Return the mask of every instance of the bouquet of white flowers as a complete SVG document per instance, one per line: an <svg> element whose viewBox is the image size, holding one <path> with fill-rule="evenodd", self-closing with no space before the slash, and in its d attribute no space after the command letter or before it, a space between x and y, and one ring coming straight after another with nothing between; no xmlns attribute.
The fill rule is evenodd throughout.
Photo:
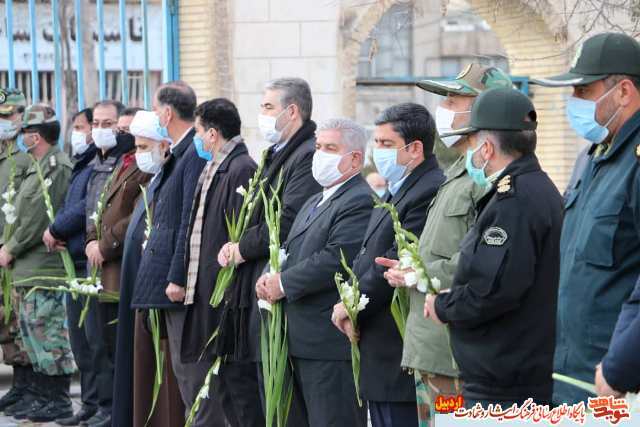
<svg viewBox="0 0 640 427"><path fill-rule="evenodd" d="M287 332L287 321L281 302L270 304L265 301L259 301L259 306L264 309L261 324L261 347L262 367L264 380L266 413L265 418L267 427L273 427L274 421L278 427L285 427L293 393L293 384L291 372L289 367ZM272 190L272 197L268 199L263 187L260 191L265 210L265 219L269 232L269 248L270 256L269 260L270 274L275 274L281 271L282 252L280 246L280 222L281 206L278 195L282 182L282 176L280 173L277 188Z"/></svg>
<svg viewBox="0 0 640 427"><path fill-rule="evenodd" d="M151 331L156 369L152 394L152 403L145 425L150 421L156 406L161 386L163 382L163 372L165 357L164 351L162 351L160 343L161 339L160 328L161 317L159 309L149 309L149 322ZM146 188L140 185L145 211L145 240L142 245L144 251L152 230L153 216L152 209L149 203Z"/></svg>
<svg viewBox="0 0 640 427"><path fill-rule="evenodd" d="M247 190L241 186L236 189L236 192L244 198L239 213L237 217L232 213L231 217L225 215L225 219L228 231L230 241L234 243L238 243L242 237L246 229L259 197L259 190L265 180L260 180L264 167L267 150L265 150L258 168L249 182ZM235 271L235 266L233 263L220 269L216 278L215 286L209 303L215 308L222 302L225 292L230 285L233 279Z"/></svg>
<svg viewBox="0 0 640 427"><path fill-rule="evenodd" d="M413 270L405 275L405 282L407 287L416 287L419 291L436 295L440 287L440 282L437 278L432 279L428 276L427 271L418 250L419 240L414 234L402 228L398 213L394 205L376 200L375 208L383 208L388 210L392 219L399 259L401 269L409 269ZM409 297L405 288L399 287L394 290L391 306L392 315L400 333L403 338L406 326L406 321L409 310Z"/></svg>
<svg viewBox="0 0 640 427"><path fill-rule="evenodd" d="M348 275L348 280L344 280L340 272L336 273L334 279L342 302L349 318L353 326L354 331L357 330L357 317L359 312L364 310L370 299L365 294L361 294L359 288L359 283L357 278L347 262L343 252L341 250L341 262L344 269ZM360 353L358 343L351 341L351 358L356 394L359 406L363 406L359 392L360 362Z"/></svg>
<svg viewBox="0 0 640 427"><path fill-rule="evenodd" d="M52 184L51 178L45 178L41 167L38 161L32 156L30 156L35 167L40 184L44 202L45 204L47 215L51 223L53 223L55 219L55 214L48 189ZM71 257L67 249L65 249L59 252L62 259L66 275L67 283L76 280L76 275L75 266Z"/></svg>
<svg viewBox="0 0 640 427"><path fill-rule="evenodd" d="M185 423L185 427L191 427L199 410L202 399L209 399L210 383L211 379L214 375L218 375L219 370L222 363L222 358L218 357L214 362L208 372L192 406L188 417Z"/></svg>
<svg viewBox="0 0 640 427"><path fill-rule="evenodd" d="M13 226L17 220L16 213L16 209L13 203L16 193L15 187L16 163L13 157L13 145L7 146L7 160L10 166L10 170L9 179L6 191L1 196L4 201L1 209L5 218L5 225L3 231L3 241L7 242L10 238L13 231ZM0 271L1 277L1 286L3 294L3 307L4 323L8 325L12 311L11 286L13 279L11 268L8 266Z"/></svg>
<svg viewBox="0 0 640 427"><path fill-rule="evenodd" d="M90 219L93 220L96 230L96 240L100 241L102 233L101 226L102 228L102 217L104 212L104 208L106 196L108 190L116 172L119 169L116 169L108 178L104 184L103 189L98 199L96 207L96 211L91 215ZM91 281L95 284L99 284L98 273L98 267L93 265L91 272Z"/></svg>

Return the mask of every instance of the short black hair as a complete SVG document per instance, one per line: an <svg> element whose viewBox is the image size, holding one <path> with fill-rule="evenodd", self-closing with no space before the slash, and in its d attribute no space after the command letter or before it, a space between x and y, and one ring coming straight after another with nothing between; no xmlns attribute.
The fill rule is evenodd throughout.
<svg viewBox="0 0 640 427"><path fill-rule="evenodd" d="M391 124L393 128L404 140L406 145L417 140L422 142L424 156L427 157L433 152L435 133L435 123L434 119L427 109L422 105L414 103L401 103L390 107L384 110L375 121L376 126L387 124Z"/></svg>
<svg viewBox="0 0 640 427"><path fill-rule="evenodd" d="M195 116L199 118L201 123L206 130L213 128L220 132L224 139L228 140L240 134L241 126L241 121L239 113L233 102L225 98L217 98L203 102L195 109Z"/></svg>
<svg viewBox="0 0 640 427"><path fill-rule="evenodd" d="M110 106L115 108L117 113L118 118L122 113L122 112L125 108L125 107L120 101L114 100L102 100L94 104L93 109L94 110L99 107L105 107Z"/></svg>
<svg viewBox="0 0 640 427"><path fill-rule="evenodd" d="M490 130L480 132L486 132L495 138L501 152L506 155L517 157L534 153L537 145L537 135L535 130Z"/></svg>
<svg viewBox="0 0 640 427"><path fill-rule="evenodd" d="M142 111L143 109L139 107L125 107L119 115L119 117L128 116L135 116L138 111Z"/></svg>
<svg viewBox="0 0 640 427"><path fill-rule="evenodd" d="M156 92L156 98L159 104L170 106L178 115L180 119L187 121L192 121L194 118L194 114L197 104L197 98L195 92L187 83L177 80L161 85Z"/></svg>
<svg viewBox="0 0 640 427"><path fill-rule="evenodd" d="M86 108L84 109L79 111L72 115L72 123L78 117L82 115L84 115L89 124L91 124L93 120L93 109L91 108Z"/></svg>
<svg viewBox="0 0 640 427"><path fill-rule="evenodd" d="M56 120L52 122L39 124L26 127L23 131L25 133L38 133L45 141L51 145L57 144L60 135L61 129L60 122Z"/></svg>

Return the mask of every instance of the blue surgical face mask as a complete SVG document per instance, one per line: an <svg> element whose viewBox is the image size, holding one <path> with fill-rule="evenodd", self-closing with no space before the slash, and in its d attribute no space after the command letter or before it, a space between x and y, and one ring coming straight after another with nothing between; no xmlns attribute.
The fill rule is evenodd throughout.
<svg viewBox="0 0 640 427"><path fill-rule="evenodd" d="M204 148L204 143L203 139L199 136L195 135L193 139L193 142L195 146L198 156L208 162L212 160L213 160L213 155L208 151Z"/></svg>
<svg viewBox="0 0 640 427"><path fill-rule="evenodd" d="M24 140L24 136L23 134L19 134L16 140L16 145L18 149L24 153L28 153L35 145L35 144L29 147L25 144Z"/></svg>
<svg viewBox="0 0 640 427"><path fill-rule="evenodd" d="M485 173L485 169L489 161L485 161L484 165L480 168L475 167L473 163L473 156L485 143L481 143L476 149L468 149L466 156L466 169L471 179L478 185L482 187L488 187L490 184Z"/></svg>
<svg viewBox="0 0 640 427"><path fill-rule="evenodd" d="M157 113L156 115L156 119L155 124L157 132L162 138L169 138L168 131L167 127L162 125L159 117Z"/></svg>
<svg viewBox="0 0 640 427"><path fill-rule="evenodd" d="M373 160L378 171L390 184L396 183L402 179L406 172L408 165L401 165L397 163L398 149L384 148L373 148ZM403 149L412 144L408 144L399 149Z"/></svg>
<svg viewBox="0 0 640 427"><path fill-rule="evenodd" d="M609 133L608 126L619 113L620 108L611 116L605 125L600 125L596 119L596 111L598 103L612 92L616 87L615 85L595 101L578 98L573 96L569 97L566 106L566 113L571 126L578 135L587 140L593 143L598 144L605 140Z"/></svg>

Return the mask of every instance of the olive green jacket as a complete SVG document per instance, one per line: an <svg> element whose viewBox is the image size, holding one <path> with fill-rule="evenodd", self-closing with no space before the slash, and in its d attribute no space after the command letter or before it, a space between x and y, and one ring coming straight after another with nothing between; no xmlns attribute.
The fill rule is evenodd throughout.
<svg viewBox="0 0 640 427"><path fill-rule="evenodd" d="M2 195L8 190L9 180L11 173L11 162L9 159L9 151L11 152L13 161L15 165L14 187L16 192L19 192L20 186L31 164L29 156L16 148L15 141L10 141L7 143L0 143L0 195ZM0 245L3 245L3 238L5 222L5 217L4 212L0 209ZM5 200L0 198L0 207L5 204ZM13 200L15 203L16 195Z"/></svg>
<svg viewBox="0 0 640 427"><path fill-rule="evenodd" d="M420 253L430 277L440 279L442 289L450 289L459 259L459 244L475 221L475 209L476 203L486 191L474 184L466 171L464 155L457 159L446 172L447 178L430 204L426 223L420 238ZM423 317L425 295L414 288L409 290L410 298L410 308L405 335L402 366L430 373L457 377L459 373L454 364L447 333L446 326L438 325Z"/></svg>
<svg viewBox="0 0 640 427"><path fill-rule="evenodd" d="M64 271L59 253L55 252L48 252L42 241L42 237L44 232L50 224L39 179L36 170L35 165L31 163L16 197L15 202L17 220L9 240L5 243L5 247L14 258L13 265L13 280L17 281L36 276L45 276L64 277ZM47 189L50 195L54 213L61 207L68 187L72 170L72 165L66 154L60 151L56 146L52 146L46 154L39 162L45 178L51 179L51 186ZM28 282L25 286L47 286L52 282Z"/></svg>

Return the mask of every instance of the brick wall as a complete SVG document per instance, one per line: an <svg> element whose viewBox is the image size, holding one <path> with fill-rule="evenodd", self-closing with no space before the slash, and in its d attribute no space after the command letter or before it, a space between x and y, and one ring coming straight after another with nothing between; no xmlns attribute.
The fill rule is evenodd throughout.
<svg viewBox="0 0 640 427"><path fill-rule="evenodd" d="M500 40L507 53L512 74L520 76L539 77L562 73L568 70L572 52L566 52L566 42L551 31L541 15L522 5L518 0L502 1L500 8L495 8L496 2L491 0L472 0L471 4L475 11L487 21ZM538 113L538 144L537 153L543 168L550 176L562 192L570 177L576 155L581 143L569 126L564 110L566 96L570 93L570 89L554 89L531 85L530 92Z"/></svg>
<svg viewBox="0 0 640 427"><path fill-rule="evenodd" d="M180 0L180 37L181 77L195 88L200 101L215 96L228 96L237 104L243 120L243 132L254 155L264 147L257 135L257 116L264 81L281 76L299 76L310 82L314 99L314 117L316 121L339 115L355 117L357 94L354 86L360 45L386 10L393 4L392 0L369 2L354 1L282 0ZM509 56L512 74L524 76L544 76L566 71L571 54L564 51L566 43L537 13L523 6L519 0L502 0L498 9L495 0L471 0L474 11L488 21ZM564 113L564 99L568 91L530 86L533 99L539 113L538 152L543 167L562 191L569 178L580 143L568 125Z"/></svg>

